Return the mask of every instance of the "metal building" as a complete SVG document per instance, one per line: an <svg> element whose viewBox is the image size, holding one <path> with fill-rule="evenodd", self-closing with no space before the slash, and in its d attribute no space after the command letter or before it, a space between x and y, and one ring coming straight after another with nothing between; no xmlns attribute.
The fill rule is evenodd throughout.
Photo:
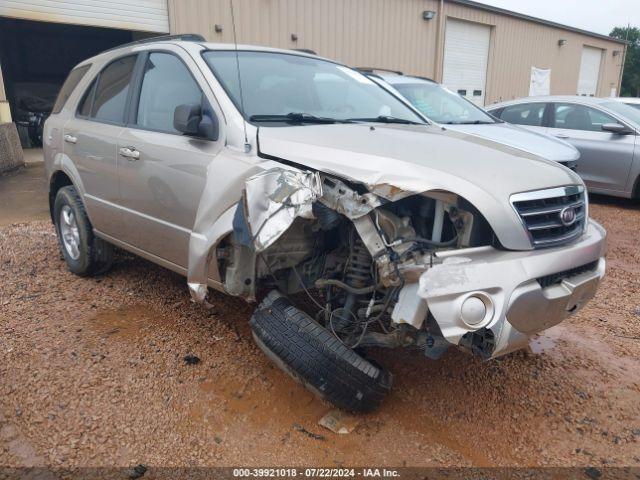
<svg viewBox="0 0 640 480"><path fill-rule="evenodd" d="M554 94L572 94L609 96L619 91L625 48L623 41L467 0L233 0L238 42L288 48L309 48L324 56L355 66L381 67L433 78L479 104L488 104L529 95L533 82L534 92ZM230 0L168 0L170 32L174 33L197 32L214 42L232 42Z"/></svg>

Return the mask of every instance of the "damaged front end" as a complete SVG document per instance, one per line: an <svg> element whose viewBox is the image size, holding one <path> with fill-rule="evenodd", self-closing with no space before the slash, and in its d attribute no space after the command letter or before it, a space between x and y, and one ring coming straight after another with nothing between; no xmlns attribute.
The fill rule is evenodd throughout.
<svg viewBox="0 0 640 480"><path fill-rule="evenodd" d="M526 346L529 336L562 320L592 297L604 271L603 234L594 223L580 246L569 255L561 249L554 252L508 251L502 248L486 218L464 198L447 191L409 192L387 184L364 185L314 171L306 171L281 165L253 176L246 181L242 199L233 213L233 233L217 245L215 262L224 290L252 301L260 291L277 290L288 296L300 295L300 305L348 347L415 347L431 358L439 358L450 345L458 345L486 359ZM560 274L549 287L537 280L547 274ZM570 269L577 264L585 266L579 271Z"/></svg>

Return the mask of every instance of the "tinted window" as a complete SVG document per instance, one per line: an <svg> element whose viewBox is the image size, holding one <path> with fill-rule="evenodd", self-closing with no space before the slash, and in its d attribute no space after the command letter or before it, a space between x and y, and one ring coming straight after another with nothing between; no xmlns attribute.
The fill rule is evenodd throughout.
<svg viewBox="0 0 640 480"><path fill-rule="evenodd" d="M71 71L62 86L52 110L53 115L60 112L71 94L90 67L90 65L85 65L74 69Z"/></svg>
<svg viewBox="0 0 640 480"><path fill-rule="evenodd" d="M175 108L183 104L202 104L202 92L184 64L174 55L163 53L151 53L146 62L136 121L137 125L150 129L177 133L173 126L173 119Z"/></svg>
<svg viewBox="0 0 640 480"><path fill-rule="evenodd" d="M88 117L90 115L93 98L93 93L95 89L96 79L90 85L83 97L79 105L78 109L78 113L82 116Z"/></svg>
<svg viewBox="0 0 640 480"><path fill-rule="evenodd" d="M99 120L118 123L123 122L126 103L129 90L132 73L136 60L136 56L129 56L117 60L111 63L100 73L91 111L91 116Z"/></svg>
<svg viewBox="0 0 640 480"><path fill-rule="evenodd" d="M560 104L554 104L554 119L553 128L558 128L588 131L601 131L602 124L609 123L618 123L614 118L596 109L582 105L568 104Z"/></svg>
<svg viewBox="0 0 640 480"><path fill-rule="evenodd" d="M238 108L248 118L257 115L286 115L290 113L302 113L339 120L371 118L375 119L379 116L392 116L414 122L423 122L416 114L399 100L362 74L349 68L319 58L267 52L238 51L224 51L209 51L202 54L205 60ZM265 121L264 126L274 125ZM240 76L238 72L238 63L240 67ZM242 89L242 100L239 96Z"/></svg>
<svg viewBox="0 0 640 480"><path fill-rule="evenodd" d="M531 126L542 126L544 113L546 105L545 103L531 103L527 104L521 104L508 106L504 108L500 117L503 121L515 124Z"/></svg>

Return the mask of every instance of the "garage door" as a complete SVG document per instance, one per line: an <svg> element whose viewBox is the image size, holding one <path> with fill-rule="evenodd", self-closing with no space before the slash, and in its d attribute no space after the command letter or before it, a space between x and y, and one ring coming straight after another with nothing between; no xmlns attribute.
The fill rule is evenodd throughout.
<svg viewBox="0 0 640 480"><path fill-rule="evenodd" d="M578 95L595 96L597 92L599 74L602 55L602 49L585 46L583 48L580 69L578 84Z"/></svg>
<svg viewBox="0 0 640 480"><path fill-rule="evenodd" d="M30 20L83 25L115 28L129 30L164 33L169 31L167 0L137 0L133 1L89 0L61 1L57 0L1 0L0 5L0 16Z"/></svg>
<svg viewBox="0 0 640 480"><path fill-rule="evenodd" d="M490 41L490 26L452 19L448 19L446 24L443 75L443 84L448 88L467 98L480 106L484 106L488 58Z"/></svg>

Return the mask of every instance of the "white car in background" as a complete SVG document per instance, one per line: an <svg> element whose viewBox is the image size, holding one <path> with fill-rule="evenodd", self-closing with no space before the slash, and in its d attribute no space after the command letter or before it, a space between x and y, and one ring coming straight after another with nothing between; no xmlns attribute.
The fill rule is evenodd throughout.
<svg viewBox="0 0 640 480"><path fill-rule="evenodd" d="M575 171L581 153L569 143L543 134L532 132L524 128L507 123L489 114L468 100L430 79L415 76L405 75L400 72L371 68L359 68L358 70L399 98L407 102L426 120L442 125L447 129L475 136L492 143L498 143L549 160L558 162Z"/></svg>
<svg viewBox="0 0 640 480"><path fill-rule="evenodd" d="M612 99L637 109L640 109L640 98L636 97L614 97Z"/></svg>

